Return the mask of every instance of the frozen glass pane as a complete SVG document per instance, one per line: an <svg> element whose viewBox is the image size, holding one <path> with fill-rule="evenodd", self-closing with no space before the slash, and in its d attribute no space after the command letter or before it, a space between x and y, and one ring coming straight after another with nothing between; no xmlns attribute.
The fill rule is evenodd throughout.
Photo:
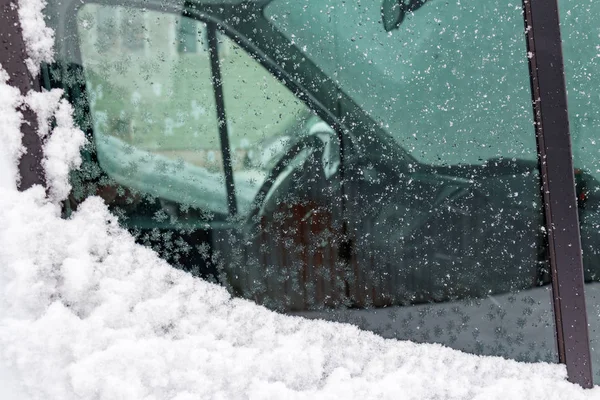
<svg viewBox="0 0 600 400"><path fill-rule="evenodd" d="M421 7L407 13L397 28L387 32L382 25L382 1L297 1L275 0L269 3L266 12L270 20L330 76L334 77L350 97L354 100L400 144L418 160L431 164L479 163L494 157L503 157L536 160L536 150L530 136L522 133L531 123L531 113L527 59L523 57L524 48L522 2L485 1L474 4L458 1L423 1Z"/></svg>
<svg viewBox="0 0 600 400"><path fill-rule="evenodd" d="M157 197L161 203L182 204L208 212L227 215L227 206L223 170L217 124L217 117L208 55L204 53L181 54L174 36L181 25L194 32L202 32L203 24L190 19L162 13L129 8L87 4L79 13L79 30L82 63L94 127L94 137L99 165L116 183L145 195ZM99 46L105 33L98 24L90 24L88 18L107 14L119 20L123 29L112 33L121 45L107 47ZM152 21L152 31L141 43L148 41L148 48L140 52L138 40L146 35L146 21ZM117 191L114 187L108 187L102 192L107 200ZM136 201L129 197L132 208ZM96 31L88 26L97 26Z"/></svg>
<svg viewBox="0 0 600 400"><path fill-rule="evenodd" d="M237 203L242 215L246 213L251 202L286 149L298 134L306 133L316 125L319 121L309 108L286 87L275 78L269 71L226 36L221 36L219 42L220 63L223 82L224 98L229 138L233 156L232 163L235 182Z"/></svg>
<svg viewBox="0 0 600 400"><path fill-rule="evenodd" d="M350 255L341 278L345 286L344 302L353 305L352 309L302 314L349 321L390 337L439 342L468 351L531 360L540 359L555 360L553 328L545 255L527 62L520 3L490 2L420 2L390 29L384 29L385 9L380 2L290 1L274 0L265 8L268 19L315 64L337 83L347 97L340 96L341 115L350 121L365 121L359 110L372 118L365 126L353 128L345 138L345 193Z"/></svg>

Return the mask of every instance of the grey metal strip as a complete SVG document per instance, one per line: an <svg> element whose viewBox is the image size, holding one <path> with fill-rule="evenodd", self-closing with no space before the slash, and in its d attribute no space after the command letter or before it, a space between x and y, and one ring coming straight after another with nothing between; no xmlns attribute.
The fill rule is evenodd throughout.
<svg viewBox="0 0 600 400"><path fill-rule="evenodd" d="M523 4L534 113L548 240L549 257L552 276L553 295L559 357L560 362L566 364L569 380L586 388L592 387L592 373L584 289L582 255L570 136L558 9L557 0L523 0Z"/></svg>

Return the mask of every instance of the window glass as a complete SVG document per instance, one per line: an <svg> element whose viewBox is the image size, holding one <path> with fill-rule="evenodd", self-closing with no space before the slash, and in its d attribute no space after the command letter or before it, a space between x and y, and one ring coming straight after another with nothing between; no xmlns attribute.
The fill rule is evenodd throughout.
<svg viewBox="0 0 600 400"><path fill-rule="evenodd" d="M334 131L255 59L211 25L185 17L147 10L99 5L85 5L79 13L78 24L83 72L93 128L92 149L97 164L74 174L73 208L88 194L101 195L141 242L148 244L176 265L212 278L229 267L229 275L221 279L221 283L233 285L235 281L252 275L239 271L234 279L230 264L256 262L260 246L265 247L256 231L276 224L265 212L274 213L279 207L276 201L292 178L312 181L312 191L320 191L333 180L339 161L333 144L328 144L335 136ZM131 48L98 46L95 38L101 32L94 29L94 15L128 16L129 28L118 32L116 42L125 45L133 32L144 31L145 21L151 21L152 30L147 34L148 46L144 52L133 52ZM289 207L304 207L305 212L327 205L324 199L305 201L306 194L296 194L286 197ZM231 243L239 240L241 230L248 246L242 260L232 261ZM317 161L325 165L318 181L307 171L299 172L306 165ZM233 200L237 208L232 210L228 201L227 170L232 171ZM293 223L284 210L279 212L278 222ZM222 98L225 107L218 109L216 98ZM214 47L208 48L210 35L214 36ZM247 289L236 285L234 289L247 294ZM212 56L217 60L217 66L211 65ZM230 162L224 155L226 150L230 152ZM104 8L110 9L110 13L97 11Z"/></svg>
<svg viewBox="0 0 600 400"><path fill-rule="evenodd" d="M352 129L347 138L345 157L348 236L351 252L343 275L347 302L356 308L316 313L312 316L353 322L387 336L422 341L434 341L479 354L492 354L528 360L556 360L548 283L536 160L536 145L532 121L531 96L520 3L490 2L422 2L386 31L382 19L394 18L393 10L384 10L389 2L273 1L265 8L266 17L356 103L342 102L342 114L351 120L360 109L371 117L378 130L371 125ZM400 156L409 152L415 159Z"/></svg>
<svg viewBox="0 0 600 400"><path fill-rule="evenodd" d="M80 29L82 63L94 127L94 138L99 164L109 177L119 184L167 202L174 202L197 208L203 211L227 215L227 206L224 177L217 123L217 117L209 59L205 54L176 53L179 44L163 35L188 19L172 15L119 7L87 5L81 10ZM111 14L120 16L128 28L116 33L124 47L99 47L92 42L92 30L84 28L86 16L95 8L112 10ZM149 52L131 51L130 40L145 31L144 24L146 17L151 20L156 32L162 27L162 35L155 33L149 41ZM194 32L202 27L202 23L190 21L183 23L192 27Z"/></svg>
<svg viewBox="0 0 600 400"><path fill-rule="evenodd" d="M178 52L190 52L192 53L197 51L198 43L201 37L203 31L199 29L202 24L190 18L182 17L178 22L176 26L178 39Z"/></svg>
<svg viewBox="0 0 600 400"><path fill-rule="evenodd" d="M125 48L133 51L138 50L144 50L146 42L146 27L145 18L146 14L139 12L134 9L123 9L123 11L120 15L121 30L122 32L121 37Z"/></svg>
<svg viewBox="0 0 600 400"><path fill-rule="evenodd" d="M264 7L253 2L215 6L213 0L170 15L167 10L88 5L79 8L77 32L61 31L79 38L77 44L57 40L60 46L80 46L81 61L70 48L62 52L73 76L83 73L85 86L70 90L71 95L84 97L76 104L83 115L89 103L89 133L93 139L82 170L73 174L72 208L89 194L100 194L141 243L150 245L173 264L226 286L235 295L251 299L277 311L352 323L387 337L439 343L470 352L532 361L557 359L538 172L526 50L520 5L497 1L469 4L427 1L398 20L382 6L393 2L272 1ZM100 46L99 8L114 10L106 15L143 15L133 22L144 26L144 52L120 47L133 34L119 30L115 46Z"/></svg>
<svg viewBox="0 0 600 400"><path fill-rule="evenodd" d="M257 190L265 181L270 170L274 168L283 151L298 135L305 134L311 129L319 129L319 125L328 132L334 132L324 124L316 125L319 121L306 105L281 83L265 68L232 41L223 35L219 35L218 44L227 124L232 156L233 174L235 182L237 199L242 215L247 211L247 207L257 194Z"/></svg>
<svg viewBox="0 0 600 400"><path fill-rule="evenodd" d="M600 5L592 1L575 2L570 0L561 0L559 4L568 104L570 128L574 161L583 254L585 286L591 350L595 383L600 382L600 282L600 196L600 136L597 131L600 124L600 81L596 71L600 70L600 62L598 42L600 35Z"/></svg>
<svg viewBox="0 0 600 400"><path fill-rule="evenodd" d="M97 7L96 16L95 20L97 25L96 32L94 38L98 48L103 50L112 47L116 44L117 20L117 9L113 7ZM93 18L89 18L87 19L94 20Z"/></svg>
<svg viewBox="0 0 600 400"><path fill-rule="evenodd" d="M523 22L521 2L489 1L478 2L442 1L423 1L421 7L407 13L397 29L387 32L382 25L382 1L299 1L273 0L266 9L267 16L289 38L299 45L320 68L337 80L344 90L414 157L424 162L437 164L478 163L500 156L536 160L536 149L523 133L531 122L531 114L527 60L523 58Z"/></svg>

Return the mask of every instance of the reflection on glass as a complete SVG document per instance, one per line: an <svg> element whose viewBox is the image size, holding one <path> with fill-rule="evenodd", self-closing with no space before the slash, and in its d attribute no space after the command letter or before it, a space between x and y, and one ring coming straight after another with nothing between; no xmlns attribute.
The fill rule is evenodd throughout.
<svg viewBox="0 0 600 400"><path fill-rule="evenodd" d="M78 11L78 34L95 148L86 168L73 178L72 208L88 194L99 193L140 242L151 246L173 264L226 286L231 292L279 311L352 323L387 337L441 343L466 351L529 360L556 361L553 319L543 231L527 62L520 7L496 1L466 5L428 1L402 11L403 15L383 15L380 2L273 1L262 8L205 7L213 19L202 21L161 11L99 5L85 5ZM127 14L132 27L108 34L89 21L108 15L116 23ZM132 34L143 31L143 47L126 45ZM232 186L237 212L229 207L227 185ZM102 46L112 34L113 47Z"/></svg>

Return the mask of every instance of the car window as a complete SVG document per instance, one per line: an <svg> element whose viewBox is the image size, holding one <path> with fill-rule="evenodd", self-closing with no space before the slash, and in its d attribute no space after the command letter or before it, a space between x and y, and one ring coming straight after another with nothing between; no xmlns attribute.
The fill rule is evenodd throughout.
<svg viewBox="0 0 600 400"><path fill-rule="evenodd" d="M230 255L230 242L237 238L229 229L243 229L245 220L267 225L264 215L264 208L275 209L278 205L263 199L275 196L290 168L304 164L312 151L300 143L305 136L318 137L323 149L319 149L319 162L324 163L323 173L332 178L340 159L332 145L325 144L336 134L289 89L243 49L212 25L179 15L120 6L88 4L82 7L78 14L77 24L84 81L92 129L92 161L73 177L74 188L70 206L74 207L89 194L99 194L142 242L150 245L175 264L193 271L210 269L212 276ZM107 30L105 26L115 26L116 30ZM211 49L211 36L215 39ZM133 46L132 40L141 42Z"/></svg>
<svg viewBox="0 0 600 400"><path fill-rule="evenodd" d="M100 5L87 5L81 9L78 27L81 44L81 56L94 128L94 138L99 164L103 171L118 184L145 194L205 211L223 215L227 214L227 201L209 59L207 52L177 52L182 39L177 42L182 23L200 38L207 27L201 22L185 23L186 19L170 14L144 12L137 9ZM96 30L88 26L94 15L103 15L101 22L118 27L107 36L103 27L99 23Z"/></svg>
<svg viewBox="0 0 600 400"><path fill-rule="evenodd" d="M251 203L267 176L268 168L273 166L291 140L318 122L305 104L234 42L216 31L222 90L225 106L224 115L219 116L215 101L214 80L211 70L206 24L187 17L130 8L99 5L85 5L80 12L79 25L82 60L94 126L94 137L99 165L109 177L122 186L181 205L197 208L208 214L227 215L226 172L222 141L219 136L219 124L226 124L237 207L242 215L247 213ZM97 29L86 27L95 14ZM121 28L107 32L106 25Z"/></svg>
<svg viewBox="0 0 600 400"><path fill-rule="evenodd" d="M292 142L302 135L306 133L320 121L309 108L284 85L280 82L264 67L225 35L220 35L217 44L219 48L220 68L223 85L223 95L225 106L225 115L232 154L233 175L239 213L243 215L248 212L248 207L267 178L269 172Z"/></svg>
<svg viewBox="0 0 600 400"><path fill-rule="evenodd" d="M557 361L536 151L527 69L527 57L520 16L507 20L486 8L475 18L466 6L452 9L428 1L391 32L385 31L380 8L355 0L333 7L333 3L317 1L265 5L254 3L214 5L212 1L192 8L166 9L83 5L78 12L78 44L58 40L59 46L80 46L81 61L69 50L62 50L73 76L82 71L90 110L92 143L83 169L72 175L74 206L89 194L100 194L140 242L151 246L174 265L226 286L232 294L250 299L277 311L351 323L390 338L440 343L469 352L528 360ZM492 49L474 46L468 54L461 51L466 21L475 21L473 28L490 33L476 38L493 42L504 54L492 57ZM103 35L96 19L119 26L123 17L142 25L142 45L122 47L137 30L132 27ZM417 30L446 29L439 42L431 34L422 42ZM290 33L286 20L302 21L302 33ZM433 48L438 49L439 65L426 58ZM392 127L403 127L406 137L394 136ZM368 69L385 59L390 68ZM456 10L466 20L452 25ZM447 81L453 64L459 76ZM85 99L78 103L78 111L85 114ZM432 18L415 19L424 10ZM403 40L407 25L415 31ZM399 51L396 43L405 43L407 52ZM437 19L449 22L445 25L430 24ZM102 6L113 11L97 13Z"/></svg>
<svg viewBox="0 0 600 400"><path fill-rule="evenodd" d="M302 48L308 57L330 76L334 77L344 91L413 156L422 162L440 164L481 163L490 158L503 157L536 160L536 150L522 139L529 131L531 113L527 59L523 57L522 9L521 2L488 1L469 3L457 1L428 1L406 15L396 30L386 31L382 23L382 1L298 1L274 0L265 8L265 14L274 25Z"/></svg>

